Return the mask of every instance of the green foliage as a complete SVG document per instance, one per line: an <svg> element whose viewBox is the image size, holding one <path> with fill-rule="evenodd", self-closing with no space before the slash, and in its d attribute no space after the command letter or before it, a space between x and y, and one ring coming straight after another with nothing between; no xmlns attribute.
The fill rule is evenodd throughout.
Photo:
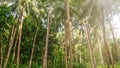
<svg viewBox="0 0 120 68"><path fill-rule="evenodd" d="M4 55L2 56L6 57L8 46L11 33L12 29L13 24L14 26L15 20L13 16L12 14L11 16L11 8L6 5L1 5L0 8L0 43L1 47L0 45L0 50L2 50L2 52ZM4 57L3 61L5 59Z"/></svg>
<svg viewBox="0 0 120 68"><path fill-rule="evenodd" d="M36 40L35 46L35 50L33 58L33 62L37 62L39 63L37 64L42 63L42 59L43 47L45 44L45 36L46 32L45 34L46 30L43 26L41 21L40 24L39 24L35 22L34 24L34 19L31 19L31 16L27 16L24 21L23 26L22 40L21 47L21 61L22 59L21 63L23 64L27 62L29 62L30 57L32 49L33 42L35 34L35 32L38 26L39 26L39 28ZM37 26L35 25L38 24Z"/></svg>
<svg viewBox="0 0 120 68"><path fill-rule="evenodd" d="M74 63L74 64L73 68L86 68L86 65L84 64L78 63Z"/></svg>
<svg viewBox="0 0 120 68"><path fill-rule="evenodd" d="M16 64L14 64L10 62L9 62L7 67L14 68L16 68Z"/></svg>
<svg viewBox="0 0 120 68"><path fill-rule="evenodd" d="M11 31L10 30L14 22L14 17L12 16L10 11L11 11L10 7L7 6L7 5L4 5L0 6L0 36L3 35L7 38L9 37Z"/></svg>
<svg viewBox="0 0 120 68"><path fill-rule="evenodd" d="M42 68L42 66L37 63L32 63L32 67L30 68Z"/></svg>

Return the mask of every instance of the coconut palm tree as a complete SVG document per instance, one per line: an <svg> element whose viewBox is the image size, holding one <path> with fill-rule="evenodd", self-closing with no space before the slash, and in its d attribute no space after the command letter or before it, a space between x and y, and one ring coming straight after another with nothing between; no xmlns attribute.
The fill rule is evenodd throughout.
<svg viewBox="0 0 120 68"><path fill-rule="evenodd" d="M35 46L36 39L39 28L40 27L37 27L36 32L34 38L32 50L30 58L29 67L30 68L31 68L33 55Z"/></svg>
<svg viewBox="0 0 120 68"><path fill-rule="evenodd" d="M19 65L20 57L20 48L21 42L22 32L22 28L23 22L27 13L30 13L31 15L32 12L36 14L35 15L39 13L39 10L37 8L37 4L35 0L34 1L32 0L15 0L11 2L14 2L13 6L12 4L13 12L18 18L19 22L19 30L18 28L19 32L19 39L18 44L17 57L17 65ZM30 12L30 10L31 10L31 11Z"/></svg>
<svg viewBox="0 0 120 68"><path fill-rule="evenodd" d="M13 26L12 29L11 38L10 39L8 52L7 56L5 60L5 62L3 66L3 68L6 68L9 58L11 51L13 45L14 39L16 32L17 29Z"/></svg>
<svg viewBox="0 0 120 68"><path fill-rule="evenodd" d="M103 39L104 39L104 50L105 50L105 54L106 54L107 67L108 66L108 68L110 68L110 63L109 60L112 62L112 67L114 68L114 62L113 62L113 59L109 45L108 46L107 37L106 37L106 28L105 29L104 14L102 10L102 13L100 18L101 18L102 30L103 31ZM110 58L108 58L107 56L110 56ZM102 9L103 10L103 9Z"/></svg>
<svg viewBox="0 0 120 68"><path fill-rule="evenodd" d="M47 59L48 55L47 57L48 51L48 43L50 30L50 14L52 9L51 8L50 6L48 9L48 20L46 21L48 21L47 25L47 29L46 40L45 51L44 49L45 53L44 51L43 64L43 68L47 68Z"/></svg>
<svg viewBox="0 0 120 68"><path fill-rule="evenodd" d="M65 2L66 6L66 19L67 17L66 22L67 25L65 27L67 26L68 37L67 35L69 44L70 50L70 68L73 68L73 59L72 50L72 46L71 33L71 27L70 16L70 12L69 8L70 0L66 0L66 4Z"/></svg>

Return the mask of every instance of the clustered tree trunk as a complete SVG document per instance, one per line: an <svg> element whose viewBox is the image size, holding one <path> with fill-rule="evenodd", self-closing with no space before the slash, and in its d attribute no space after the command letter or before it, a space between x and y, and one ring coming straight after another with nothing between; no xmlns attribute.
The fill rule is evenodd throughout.
<svg viewBox="0 0 120 68"><path fill-rule="evenodd" d="M100 60L102 67L104 67L104 63L102 51L100 42L99 38L97 38L98 46L100 58ZM99 34L99 33L98 32L98 34Z"/></svg>
<svg viewBox="0 0 120 68"><path fill-rule="evenodd" d="M22 28L24 17L24 8L22 8L22 10L19 20L19 39L18 44L17 57L17 64L19 67L20 57L20 48L21 42L22 32Z"/></svg>
<svg viewBox="0 0 120 68"><path fill-rule="evenodd" d="M12 29L11 38L10 39L8 51L5 61L4 66L3 64L3 68L6 68L9 58L13 44L16 32L16 29L18 29L13 26Z"/></svg>
<svg viewBox="0 0 120 68"><path fill-rule="evenodd" d="M17 38L16 38L13 50L12 60L13 64L15 61L15 57L16 51L16 47L18 40L18 35L17 33Z"/></svg>
<svg viewBox="0 0 120 68"><path fill-rule="evenodd" d="M110 27L112 34L113 39L115 48L117 53L117 60L120 60L119 54L120 55L118 47L116 40L113 29L111 23L109 21Z"/></svg>
<svg viewBox="0 0 120 68"><path fill-rule="evenodd" d="M86 25L86 31L88 44L90 52L91 65L92 68L96 68L95 58L93 53L93 49L91 41L90 31L89 28L88 23L84 24Z"/></svg>
<svg viewBox="0 0 120 68"><path fill-rule="evenodd" d="M114 68L114 62L113 62L113 57L112 57L112 54L109 46L107 41L107 37L106 37L106 28L105 28L105 22L104 22L104 11L101 12L101 17L100 17L100 20L101 20L102 30L103 31L103 39L104 39L104 50L105 51L104 54L105 54L105 58L107 63L108 68L110 68L110 61L112 63L112 67ZM103 9L102 9L103 10Z"/></svg>

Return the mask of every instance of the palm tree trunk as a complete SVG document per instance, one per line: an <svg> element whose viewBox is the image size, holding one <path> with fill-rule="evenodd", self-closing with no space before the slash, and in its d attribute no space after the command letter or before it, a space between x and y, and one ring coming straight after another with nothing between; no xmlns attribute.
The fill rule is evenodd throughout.
<svg viewBox="0 0 120 68"><path fill-rule="evenodd" d="M110 68L109 56L108 47L107 48L108 45L107 44L105 32L105 27L103 22L104 22L101 18L102 22L101 20L102 24L102 29L103 33L104 45L104 52L107 65L108 68Z"/></svg>
<svg viewBox="0 0 120 68"><path fill-rule="evenodd" d="M2 67L3 55L2 51L1 49L1 53L0 62L0 68L2 68Z"/></svg>
<svg viewBox="0 0 120 68"><path fill-rule="evenodd" d="M3 46L3 39L2 41L3 37L0 38L1 39L1 43L0 54L1 54L0 57L0 68L2 68L3 56L3 49L2 44Z"/></svg>
<svg viewBox="0 0 120 68"><path fill-rule="evenodd" d="M80 49L80 63L82 63L82 53Z"/></svg>
<svg viewBox="0 0 120 68"><path fill-rule="evenodd" d="M73 62L72 49L72 43L71 36L70 23L70 19L69 6L69 2L71 1L67 0L66 1L66 10L67 22L66 21L68 28L68 37L70 50L69 53L70 51L70 68L73 68Z"/></svg>
<svg viewBox="0 0 120 68"><path fill-rule="evenodd" d="M108 20L108 22L110 26L110 28L112 33L113 41L114 41L114 47L115 47L117 54L117 60L120 60L119 54L120 55L120 53L118 48L117 42L116 42L116 39L114 34L114 31L112 27L112 24L111 24L112 23L110 19ZM108 10L106 9L106 14L109 15L109 11L112 16L112 17L114 16L112 15L112 10L110 9ZM110 8L111 7L111 2L110 1L108 1L108 6L106 5L106 7ZM118 15L117 15L118 16ZM109 17L108 17L109 18Z"/></svg>
<svg viewBox="0 0 120 68"><path fill-rule="evenodd" d="M2 68L2 63L3 57L2 50L2 46L1 44L1 48L0 51L1 49L0 61L0 68Z"/></svg>
<svg viewBox="0 0 120 68"><path fill-rule="evenodd" d="M6 68L9 58L13 44L15 35L16 33L16 29L13 25L12 29L11 38L10 39L8 51L7 56L5 60L5 62L3 66L3 68Z"/></svg>
<svg viewBox="0 0 120 68"><path fill-rule="evenodd" d="M91 64L92 68L96 68L95 58L94 57L92 45L91 42L91 38L90 40L91 36L90 38L90 32L88 27L89 27L87 22L86 27L86 31L88 44L90 52L90 54Z"/></svg>
<svg viewBox="0 0 120 68"><path fill-rule="evenodd" d="M30 60L29 64L29 68L31 68L32 60L34 51L36 39L38 31L38 27L37 26L36 32L34 38L32 50Z"/></svg>
<svg viewBox="0 0 120 68"><path fill-rule="evenodd" d="M102 53L101 46L99 42L98 37L97 39L98 45L100 57L100 59L102 67L104 67L104 62Z"/></svg>
<svg viewBox="0 0 120 68"><path fill-rule="evenodd" d="M86 51L84 47L84 63L85 65L87 61L86 58Z"/></svg>
<svg viewBox="0 0 120 68"><path fill-rule="evenodd" d="M111 60L112 64L112 68L114 68L114 64L112 54L107 42L106 36L106 32L104 20L104 18L103 14L104 16L103 12L101 18L102 26L103 30L102 28L103 33L104 45L104 49L105 51L107 64L108 68L110 68L110 64L109 60ZM110 57L110 58L109 59L109 57Z"/></svg>
<svg viewBox="0 0 120 68"><path fill-rule="evenodd" d="M64 40L61 42L62 43L62 51L65 52L65 55L66 55L66 52L65 52L65 45L67 45L65 44ZM63 62L66 60L64 58L65 58L65 56L62 56L62 63L63 63L63 67L64 67L64 64L67 64ZM66 33L65 33L66 34ZM65 37L66 37L66 36ZM65 38L66 39L66 38Z"/></svg>
<svg viewBox="0 0 120 68"><path fill-rule="evenodd" d="M108 48L106 43L105 38L104 39L104 50L105 58L107 63L107 67L110 68L109 55L109 53ZM103 37L104 37L106 36L103 35ZM103 33L104 33L104 32L103 31Z"/></svg>
<svg viewBox="0 0 120 68"><path fill-rule="evenodd" d="M68 45L68 41L67 37L68 39L67 35L67 31L66 24L65 25L65 64L66 68L68 68L68 62L67 53L68 55L67 51L68 47L67 49Z"/></svg>
<svg viewBox="0 0 120 68"><path fill-rule="evenodd" d="M19 19L19 39L18 44L17 57L17 64L19 67L20 55L20 48L21 42L22 32L22 28L24 17L24 9L22 9L22 11L21 15Z"/></svg>
<svg viewBox="0 0 120 68"><path fill-rule="evenodd" d="M48 51L48 43L50 30L50 10L48 10L48 17L47 30L46 39L46 43L44 52L43 63L43 68L47 68L47 59L48 55L47 57Z"/></svg>
<svg viewBox="0 0 120 68"><path fill-rule="evenodd" d="M112 64L112 68L114 68L114 63L112 53L109 45L108 44L106 35L106 31L104 18L105 14L104 15L106 5L105 0L102 0L103 5L100 9L101 11L100 16L102 27L103 35L104 43L104 47L106 58L108 68L110 68L110 60Z"/></svg>
<svg viewBox="0 0 120 68"><path fill-rule="evenodd" d="M114 43L115 48L117 53L117 59L120 60L119 54L120 55L118 47L114 33L114 31L112 27L110 20L109 22L110 28L111 30Z"/></svg>
<svg viewBox="0 0 120 68"><path fill-rule="evenodd" d="M18 33L17 36L15 43L13 50L12 61L14 64L15 55L17 42L18 42Z"/></svg>

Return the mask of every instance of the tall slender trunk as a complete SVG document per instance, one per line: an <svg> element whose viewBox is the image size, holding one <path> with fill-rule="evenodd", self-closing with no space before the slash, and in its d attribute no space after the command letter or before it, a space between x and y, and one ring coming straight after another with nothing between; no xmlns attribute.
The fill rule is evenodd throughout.
<svg viewBox="0 0 120 68"><path fill-rule="evenodd" d="M114 33L114 30L113 29L110 21L108 21L109 23L112 34L113 39L115 48L117 53L117 59L120 60L120 56L119 58L120 53L118 47Z"/></svg>
<svg viewBox="0 0 120 68"><path fill-rule="evenodd" d="M66 11L67 23L66 21L68 28L68 38L70 50L69 49L70 55L70 68L73 68L73 62L72 49L72 44L71 35L71 31L70 26L71 28L70 22L70 18L69 5L70 0L66 0Z"/></svg>
<svg viewBox="0 0 120 68"><path fill-rule="evenodd" d="M14 63L15 55L17 42L18 42L18 35L17 33L17 37L14 45L12 58L12 63Z"/></svg>
<svg viewBox="0 0 120 68"><path fill-rule="evenodd" d="M104 52L107 65L108 68L110 68L109 56L108 45L106 40L105 29L104 27L106 26L102 25L103 27L102 26L103 30L102 28L103 33L104 45Z"/></svg>
<svg viewBox="0 0 120 68"><path fill-rule="evenodd" d="M48 43L50 30L50 8L48 11L48 17L47 30L46 39L46 43L44 52L43 63L43 68L47 68L47 59L48 55L47 57L48 51Z"/></svg>
<svg viewBox="0 0 120 68"><path fill-rule="evenodd" d="M118 46L116 41L116 39L114 34L114 31L112 27L112 24L111 25L112 21L109 19L108 22L110 26L111 32L112 33L112 37L114 42L114 47L115 47L117 54L117 60L120 60L119 54L120 55L120 53L118 48ZM113 17L113 15L112 15L112 9L110 9L108 10L108 9L106 9L106 15L109 15L109 12L111 14L111 17ZM111 6L111 2L110 1L108 1L108 5L106 5L106 7L110 8L110 7L113 7ZM109 18L109 17L108 17Z"/></svg>
<svg viewBox="0 0 120 68"><path fill-rule="evenodd" d="M105 57L107 63L107 67L110 68L109 56L109 52L108 45L106 39L106 37L104 27L103 28L103 33L104 45L104 51L106 52L104 52L106 56L105 55L106 59Z"/></svg>
<svg viewBox="0 0 120 68"><path fill-rule="evenodd" d="M61 61L62 59L62 63L63 65L62 66L64 67L64 56L63 55ZM64 53L64 47L63 49L64 44L62 44L62 50Z"/></svg>
<svg viewBox="0 0 120 68"><path fill-rule="evenodd" d="M100 58L101 64L103 68L104 66L104 62L102 52L100 43L98 38L97 37L98 46Z"/></svg>
<svg viewBox="0 0 120 68"><path fill-rule="evenodd" d="M103 45L99 43L101 43L100 38L101 37L102 37L100 33L98 32L96 32L96 38L98 45L99 52L101 65L103 68L104 66L105 61L104 63L104 57L103 53L104 53L102 50L102 49L101 45ZM99 21L98 24L99 25L100 25ZM100 29L101 30L99 26L98 29ZM101 31L100 30L100 32L101 32Z"/></svg>
<svg viewBox="0 0 120 68"><path fill-rule="evenodd" d="M95 58L94 57L93 50L91 42L91 41L90 37L91 39L90 32L89 28L88 23L84 24L86 25L86 31L88 44L90 52L90 54L91 64L92 68L96 68Z"/></svg>
<svg viewBox="0 0 120 68"><path fill-rule="evenodd" d="M29 68L31 68L33 55L35 46L36 39L38 31L39 28L37 26L36 32L34 38L32 50L30 60L29 64Z"/></svg>
<svg viewBox="0 0 120 68"><path fill-rule="evenodd" d="M78 56L76 52L75 57L75 63L78 63L79 59L78 61Z"/></svg>
<svg viewBox="0 0 120 68"><path fill-rule="evenodd" d="M80 49L80 63L82 63L82 53Z"/></svg>
<svg viewBox="0 0 120 68"><path fill-rule="evenodd" d="M86 60L86 50L84 50L84 63L85 65L87 61ZM84 49L85 49L85 48L84 47Z"/></svg>
<svg viewBox="0 0 120 68"><path fill-rule="evenodd" d="M2 63L3 57L2 50L2 46L1 44L0 53L0 68L2 68Z"/></svg>
<svg viewBox="0 0 120 68"><path fill-rule="evenodd" d="M104 43L104 47L105 53L106 57L105 55L106 59L108 68L110 68L110 60L112 64L112 68L114 68L114 63L112 53L109 45L108 44L106 34L106 30L105 23L104 18L105 20L104 16L105 18L105 14L104 14L106 10L105 7L106 9L106 5L105 0L102 0L102 4L103 4L100 9L101 11L100 16L102 27L103 35ZM109 2L109 1L108 0L108 2Z"/></svg>
<svg viewBox="0 0 120 68"><path fill-rule="evenodd" d="M68 39L67 35L68 37L67 32L67 24L65 22L65 48L64 46L65 50L65 67L68 68L68 56L67 58L68 51L67 53L68 49ZM66 20L66 22L67 22L67 21Z"/></svg>
<svg viewBox="0 0 120 68"><path fill-rule="evenodd" d="M1 42L0 49L0 68L2 68L3 56L3 46L2 48L3 42L3 37L0 38L1 40L0 44Z"/></svg>
<svg viewBox="0 0 120 68"><path fill-rule="evenodd" d="M108 68L110 68L110 59L112 63L112 68L114 68L114 64L112 55L111 51L107 42L106 34L106 30L104 20L104 13L103 10L101 16L102 14L101 18L102 28L103 33L104 45L104 49L105 51L107 64ZM109 57L110 57L110 58L109 59Z"/></svg>
<svg viewBox="0 0 120 68"><path fill-rule="evenodd" d="M22 32L22 28L24 17L24 9L22 9L22 11L21 15L19 19L19 39L18 44L17 57L17 66L19 67L20 55L20 48L21 42Z"/></svg>
<svg viewBox="0 0 120 68"><path fill-rule="evenodd" d="M5 62L3 66L3 68L6 68L7 66L7 65L11 51L13 45L14 39L16 33L16 29L18 29L13 26L12 29L11 38L10 39L8 51L7 56L5 60Z"/></svg>

